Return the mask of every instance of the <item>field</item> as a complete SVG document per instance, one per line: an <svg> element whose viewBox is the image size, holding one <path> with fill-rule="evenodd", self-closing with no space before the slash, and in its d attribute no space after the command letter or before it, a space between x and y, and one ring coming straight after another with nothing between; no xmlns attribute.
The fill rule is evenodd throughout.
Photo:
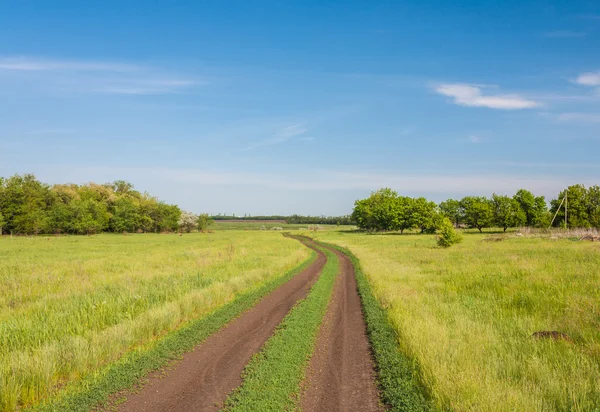
<svg viewBox="0 0 600 412"><path fill-rule="evenodd" d="M405 233L368 234L333 226L311 231L289 228L293 234L303 233L325 244L289 238L276 231L261 230L262 222L223 222L212 227L212 233L28 237L0 237L0 411L10 411L36 405L42 410L89 410L109 399L111 394L132 387L149 372L181 359L162 373L168 375L130 395L119 408L124 411L144 410L148 402L157 410L170 410L186 399L187 410L198 410L198 393L204 393L203 405L241 410L292 409L321 398L366 400L364 410L382 410L377 404L376 377L380 400L393 410L529 410L590 411L600 406L600 244L577 239L465 231L463 242L446 249L436 246L436 236ZM349 317L348 304L360 294L363 316ZM535 332L560 331L564 339L534 338ZM324 383L334 375L338 379L335 394L327 394ZM357 355L356 346L342 343L349 339L356 343L364 339L364 353ZM347 249L351 259L327 247L327 243ZM331 410L323 402L311 410ZM352 282L355 265L358 291ZM352 372L360 364L362 372Z"/></svg>
<svg viewBox="0 0 600 412"><path fill-rule="evenodd" d="M309 258L311 252L296 241L271 232L223 232L209 234L169 235L114 235L54 237L2 237L0 243L0 410L10 410L37 402L69 383L88 376L132 349L139 348L192 319L201 317L231 301L241 293L255 289L269 280L279 277Z"/></svg>
<svg viewBox="0 0 600 412"><path fill-rule="evenodd" d="M600 405L600 261L600 244L569 239L531 238L510 235L497 240L488 234L466 234L463 242L448 249L437 248L433 235L367 234L329 231L310 235L318 239L346 247L357 256L373 288L375 296L387 311L390 321L397 332L402 351L417 362L420 378L435 409L492 411L499 410L593 410ZM570 339L533 339L532 334L540 331L561 331Z"/></svg>

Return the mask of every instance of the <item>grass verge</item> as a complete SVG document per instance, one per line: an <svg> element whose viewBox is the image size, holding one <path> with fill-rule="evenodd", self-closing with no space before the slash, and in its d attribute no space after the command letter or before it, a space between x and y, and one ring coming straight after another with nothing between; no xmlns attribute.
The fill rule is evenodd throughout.
<svg viewBox="0 0 600 412"><path fill-rule="evenodd" d="M327 258L327 262L322 271L321 275L306 298L297 304L284 319L274 334L267 342L262 351L255 355L246 367L242 385L232 392L226 403L226 411L279 411L295 409L299 400L300 385L303 380L306 366L314 349L317 334L333 290L334 282L339 270L339 262L334 253L321 247Z"/></svg>
<svg viewBox="0 0 600 412"><path fill-rule="evenodd" d="M226 324L257 303L260 299L286 282L313 263L318 255L311 251L311 257L303 263L280 277L269 282L254 290L244 294L204 318L189 323L180 329L169 334L162 338L128 353L96 374L76 383L68 385L63 392L53 399L40 404L31 409L37 411L87 411L96 406L106 403L111 395L120 391L129 389L141 381L149 372L160 369L171 361L179 358Z"/></svg>
<svg viewBox="0 0 600 412"><path fill-rule="evenodd" d="M356 278L368 335L376 365L378 385L382 402L395 411L429 411L434 409L428 399L426 388L420 381L420 371L417 363L412 359L402 353L399 347L397 334L389 322L387 314L373 294L369 283L361 268L360 261L347 249L336 245L326 244L330 247L334 248L347 255L351 260L355 268Z"/></svg>

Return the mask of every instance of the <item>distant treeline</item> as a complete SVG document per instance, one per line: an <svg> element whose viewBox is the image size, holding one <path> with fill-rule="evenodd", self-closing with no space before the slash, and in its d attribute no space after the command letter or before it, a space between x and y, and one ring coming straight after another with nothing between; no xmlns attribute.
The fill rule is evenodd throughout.
<svg viewBox="0 0 600 412"><path fill-rule="evenodd" d="M225 220L238 220L242 221L246 220L285 221L289 224L315 224L346 225L350 225L355 224L351 216L303 216L299 215L283 216L276 215L268 216L249 216L247 215L242 217L233 215L230 216L226 215L216 215L211 217L214 221Z"/></svg>
<svg viewBox="0 0 600 412"><path fill-rule="evenodd" d="M566 227L600 228L600 185L587 188L583 185L573 185L559 193L556 199L551 200L549 210L544 196L537 196L525 189L518 190L514 197L494 194L491 198L468 196L460 200L449 199L438 205L422 197L414 198L403 196L388 188L382 189L372 193L370 197L356 201L352 218L360 228L368 230L399 231L416 228L425 233L434 233L444 218L449 218L456 227L465 227L476 228L481 232L483 228L500 227L504 229L523 226L544 228L550 226L565 227L565 202L568 206Z"/></svg>
<svg viewBox="0 0 600 412"><path fill-rule="evenodd" d="M134 190L133 185L121 180L105 184L97 184L91 183L83 185L69 184L48 185L37 180L34 175L26 174L4 178L0 177L0 233L23 234L58 234L63 233L86 234L99 233L104 231L115 232L152 232L175 231L179 228L179 220L182 213L178 206L167 204L147 194Z"/></svg>

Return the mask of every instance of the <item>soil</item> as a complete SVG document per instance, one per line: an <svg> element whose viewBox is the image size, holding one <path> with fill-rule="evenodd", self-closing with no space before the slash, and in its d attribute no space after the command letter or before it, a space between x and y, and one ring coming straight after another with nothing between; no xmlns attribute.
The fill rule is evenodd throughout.
<svg viewBox="0 0 600 412"><path fill-rule="evenodd" d="M376 374L372 358L355 277L354 268L349 258L336 250L333 250L340 260L341 272L336 281L335 289L317 339L316 349L309 364L301 398L301 408L306 411L381 411L385 409L380 404L375 378Z"/></svg>
<svg viewBox="0 0 600 412"><path fill-rule="evenodd" d="M264 298L255 306L201 343L191 352L183 356L183 359L171 367L149 377L148 382L139 392L129 395L125 401L118 406L119 411L151 411L155 412L170 411L218 411L230 392L242 383L241 373L251 358L264 344L273 333L277 326L297 301L305 297L318 277L326 261L325 255L314 248L313 243L307 240L301 240L309 247L316 250L318 254L317 260L308 268Z"/></svg>

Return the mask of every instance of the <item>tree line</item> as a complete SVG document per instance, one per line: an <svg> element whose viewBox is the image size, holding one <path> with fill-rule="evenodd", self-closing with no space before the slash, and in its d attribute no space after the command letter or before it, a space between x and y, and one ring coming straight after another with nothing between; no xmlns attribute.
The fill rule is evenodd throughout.
<svg viewBox="0 0 600 412"><path fill-rule="evenodd" d="M438 204L423 197L415 198L403 196L388 188L378 190L365 199L357 200L351 217L361 229L384 231L403 231L409 229L418 229L423 233L433 233L441 226L444 218L448 218L455 227L477 228L480 232L485 228L500 227L505 231L509 228L522 226L546 228L550 226L565 227L565 209L561 203L566 195L568 208L566 227L600 228L600 185L587 188L583 185L571 185L560 193L556 199L551 200L549 209L544 196L536 196L530 191L523 189L519 190L512 196L493 194L491 198L479 196L468 196L459 200L449 199Z"/></svg>
<svg viewBox="0 0 600 412"><path fill-rule="evenodd" d="M178 206L165 203L150 195L135 190L132 184L122 180L104 184L91 183L82 185L70 184L49 185L41 182L31 173L4 178L0 177L0 233L21 234L90 234L104 232L161 232L178 230L181 211Z"/></svg>
<svg viewBox="0 0 600 412"><path fill-rule="evenodd" d="M268 220L285 221L289 224L319 224L342 225L351 225L355 224L351 216L305 216L296 214L289 216L276 215L262 216L258 216L244 215L246 216L226 215L220 214L211 216L211 219L216 221L223 220L238 220L242 221L247 220L261 220L270 221Z"/></svg>

